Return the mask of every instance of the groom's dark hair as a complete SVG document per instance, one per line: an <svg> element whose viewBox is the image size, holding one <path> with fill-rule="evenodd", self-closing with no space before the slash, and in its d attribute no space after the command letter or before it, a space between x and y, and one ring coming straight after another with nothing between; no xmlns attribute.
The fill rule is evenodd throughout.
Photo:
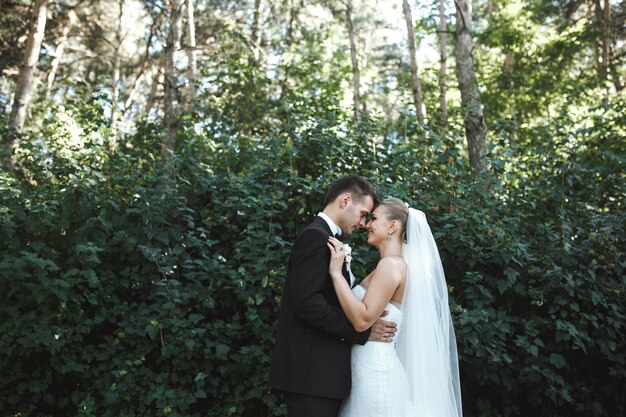
<svg viewBox="0 0 626 417"><path fill-rule="evenodd" d="M366 196L370 196L373 200L375 208L380 202L379 195L374 187L366 178L359 176L346 176L337 180L330 186L325 195L324 206L325 207L333 201L339 196L349 191L354 201L359 201Z"/></svg>

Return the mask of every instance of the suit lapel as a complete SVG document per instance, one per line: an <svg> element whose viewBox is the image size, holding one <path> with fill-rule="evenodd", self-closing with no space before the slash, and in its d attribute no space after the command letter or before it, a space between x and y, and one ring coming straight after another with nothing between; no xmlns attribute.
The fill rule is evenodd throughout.
<svg viewBox="0 0 626 417"><path fill-rule="evenodd" d="M334 236L328 224L324 219L319 216L316 216L313 220L313 222L322 225L327 232L329 236ZM344 277L351 288L351 281L345 262L342 267L342 273Z"/></svg>

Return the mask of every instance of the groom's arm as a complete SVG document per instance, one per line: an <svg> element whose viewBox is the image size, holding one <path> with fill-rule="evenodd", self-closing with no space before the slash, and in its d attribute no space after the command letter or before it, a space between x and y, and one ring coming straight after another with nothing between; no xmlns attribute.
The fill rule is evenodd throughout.
<svg viewBox="0 0 626 417"><path fill-rule="evenodd" d="M292 309L297 317L309 326L351 343L364 344L368 339L371 329L361 332L356 332L339 306L330 304L322 292L330 285L328 270L330 253L326 244L328 236L318 229L311 228L305 230L295 241L292 249L291 260L291 267L289 273L289 299L292 304Z"/></svg>

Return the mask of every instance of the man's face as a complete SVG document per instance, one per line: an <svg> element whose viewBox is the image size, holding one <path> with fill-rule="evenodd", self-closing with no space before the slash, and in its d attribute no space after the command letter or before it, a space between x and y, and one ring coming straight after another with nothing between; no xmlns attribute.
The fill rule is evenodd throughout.
<svg viewBox="0 0 626 417"><path fill-rule="evenodd" d="M342 224L339 225L345 235L350 235L355 231L364 228L367 220L367 217L373 209L373 200L371 196L365 196L359 201L355 201L351 197L347 200L343 211Z"/></svg>

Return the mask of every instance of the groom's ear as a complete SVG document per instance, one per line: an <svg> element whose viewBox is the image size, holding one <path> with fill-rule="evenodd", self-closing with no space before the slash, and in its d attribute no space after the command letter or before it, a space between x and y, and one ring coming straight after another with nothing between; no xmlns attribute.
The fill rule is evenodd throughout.
<svg viewBox="0 0 626 417"><path fill-rule="evenodd" d="M339 201L340 203L340 208L344 208L347 206L348 202L352 200L352 197L350 193L346 192L347 193L342 194Z"/></svg>

